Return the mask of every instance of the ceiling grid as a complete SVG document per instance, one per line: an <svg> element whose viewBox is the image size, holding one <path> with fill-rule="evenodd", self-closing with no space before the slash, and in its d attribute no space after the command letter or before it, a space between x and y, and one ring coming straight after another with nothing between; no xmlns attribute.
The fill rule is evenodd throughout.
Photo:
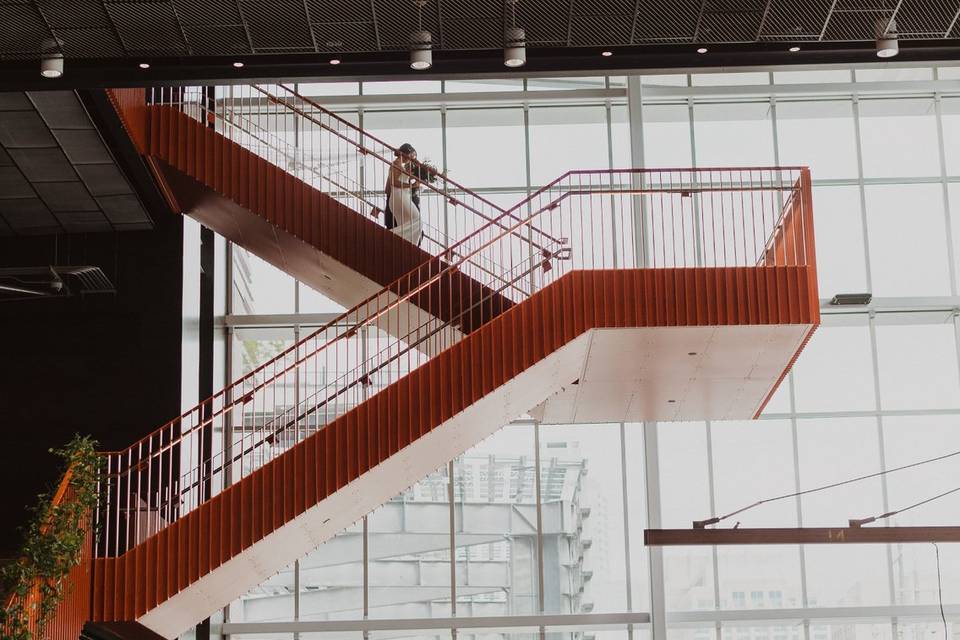
<svg viewBox="0 0 960 640"><path fill-rule="evenodd" d="M410 33L419 26L413 0L93 0L0 0L1 20L11 27L0 33L0 61L38 58L52 38L67 58L92 59L156 56L224 56L278 53L368 53L407 49ZM526 29L529 47L593 47L656 44L756 43L789 41L858 42L874 39L878 24L895 24L901 39L933 40L957 37L960 0L601 0L516 0L517 25ZM434 34L434 47L439 50L485 50L503 47L503 28L509 21L509 4L503 0L428 0L423 12L423 26Z"/></svg>

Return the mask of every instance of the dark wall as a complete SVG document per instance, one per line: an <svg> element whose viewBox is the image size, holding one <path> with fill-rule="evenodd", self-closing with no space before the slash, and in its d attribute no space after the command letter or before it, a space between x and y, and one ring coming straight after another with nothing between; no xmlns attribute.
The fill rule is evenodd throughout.
<svg viewBox="0 0 960 640"><path fill-rule="evenodd" d="M26 521L25 506L34 504L36 494L57 481L56 458L47 451L68 441L75 432L95 436L102 449L121 449L180 413L183 222L179 215L154 215L155 231L0 239L0 266L50 265L94 265L102 268L118 290L116 295L0 303L0 337L3 341L0 375L0 437L3 454L0 466L0 514L0 558L14 555L20 540L18 527Z"/></svg>

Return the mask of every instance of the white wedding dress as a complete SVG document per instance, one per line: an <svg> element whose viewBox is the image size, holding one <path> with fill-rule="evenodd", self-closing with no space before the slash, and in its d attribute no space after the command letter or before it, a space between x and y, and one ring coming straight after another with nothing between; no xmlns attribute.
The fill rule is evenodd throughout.
<svg viewBox="0 0 960 640"><path fill-rule="evenodd" d="M397 225L391 230L412 244L419 244L422 233L422 225L420 212L412 200L412 189L406 188L391 186L389 204Z"/></svg>

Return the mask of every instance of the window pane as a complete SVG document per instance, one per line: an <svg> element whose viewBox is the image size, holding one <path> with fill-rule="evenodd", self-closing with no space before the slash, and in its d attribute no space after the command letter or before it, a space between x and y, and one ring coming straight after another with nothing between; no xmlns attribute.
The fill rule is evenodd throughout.
<svg viewBox="0 0 960 640"><path fill-rule="evenodd" d="M573 107L534 107L529 110L530 133L531 184L538 186L548 184L571 169L605 169L609 167L605 108L601 107Z"/></svg>
<svg viewBox="0 0 960 640"><path fill-rule="evenodd" d="M316 97L339 95L357 95L359 92L359 82L320 82L318 83L298 83L296 86L297 91L302 95L309 98Z"/></svg>
<svg viewBox="0 0 960 640"><path fill-rule="evenodd" d="M505 78L494 79L451 80L445 82L444 89L446 93L479 92L492 92L523 91L523 79Z"/></svg>
<svg viewBox="0 0 960 640"><path fill-rule="evenodd" d="M625 589L626 585L623 504L619 424L583 424L579 425L540 426L541 490L543 521L545 613L618 612L626 608ZM546 571L555 564L560 571Z"/></svg>
<svg viewBox="0 0 960 640"><path fill-rule="evenodd" d="M346 308L313 289L308 285L304 283L300 283L299 288L299 313L341 313L347 310Z"/></svg>
<svg viewBox="0 0 960 640"><path fill-rule="evenodd" d="M931 544L897 545L893 548L895 600L899 604L933 604L939 601L939 586L941 582L945 602L957 602L960 597L960 544L939 544L941 577L938 581L936 551ZM940 456L960 449L960 432L955 428L956 416L910 416L884 418L883 429L887 467L893 468ZM887 475L889 502L891 509L900 509L954 488L960 469L960 458L954 457ZM956 515L960 509L960 494L952 494L895 516L890 521L890 526L950 526L956 524Z"/></svg>
<svg viewBox="0 0 960 640"><path fill-rule="evenodd" d="M446 617L451 615L450 600L450 525L448 491L448 469L445 465L368 515L369 546L369 617L374 618L403 618Z"/></svg>
<svg viewBox="0 0 960 640"><path fill-rule="evenodd" d="M813 180L828 178L852 178L857 176L857 154L852 105L847 101L819 101L815 102L777 102L777 124L780 155L779 159L780 165L809 165Z"/></svg>
<svg viewBox="0 0 960 640"><path fill-rule="evenodd" d="M780 495L796 491L795 486L791 424L789 420L763 420L765 421L717 422L710 424L714 463L713 467L717 510L719 514L729 513L772 495ZM745 585L751 585L751 595L759 594L747 604L747 608L797 606L801 603L800 557L797 546L717 546L720 608L738 607L735 592L743 592ZM737 524L746 527L782 527L797 526L797 506L795 500L784 500L766 504L737 515L718 526L727 527Z"/></svg>
<svg viewBox="0 0 960 640"><path fill-rule="evenodd" d="M409 94L440 93L441 86L439 81L397 81L391 82L369 81L362 82L362 90L364 94L369 95L398 94Z"/></svg>
<svg viewBox="0 0 960 640"><path fill-rule="evenodd" d="M527 81L527 88L532 91L545 90L584 89L600 89L605 88L606 82L604 77L565 77L563 78L532 78Z"/></svg>
<svg viewBox="0 0 960 640"><path fill-rule="evenodd" d="M718 104L696 105L694 111L697 165L704 167L764 166L773 165L773 141L770 117L770 105L766 103L744 103L740 104Z"/></svg>
<svg viewBox="0 0 960 640"><path fill-rule="evenodd" d="M851 71L844 69L832 69L828 70L796 71L783 71L774 72L774 84L795 84L851 82L852 78Z"/></svg>
<svg viewBox="0 0 960 640"><path fill-rule="evenodd" d="M800 489L805 490L880 471L879 445L876 420L871 418L798 419L798 442ZM883 512L880 478L866 480L802 496L803 526L845 526L850 518L859 517L859 513ZM827 441L831 446L824 446Z"/></svg>
<svg viewBox="0 0 960 640"><path fill-rule="evenodd" d="M663 528L689 528L694 520L710 517L706 432L704 423L685 423L659 423L658 428L661 514ZM667 610L701 610L714 608L714 579L711 547L665 547L664 552L664 585Z"/></svg>
<svg viewBox="0 0 960 640"><path fill-rule="evenodd" d="M694 86L718 86L741 85L758 85L769 84L769 73L765 72L743 72L733 73L726 72L720 73L693 74L692 79Z"/></svg>
<svg viewBox="0 0 960 640"><path fill-rule="evenodd" d="M624 424L625 434L627 466L626 470L631 558L631 575L633 611L648 611L650 604L649 553L643 543L643 532L647 525L647 512L644 437L644 426L641 422Z"/></svg>
<svg viewBox="0 0 960 640"><path fill-rule="evenodd" d="M857 82L888 81L903 81L926 80L932 80L933 76L933 68L869 68L867 69L856 69L855 74Z"/></svg>
<svg viewBox="0 0 960 640"><path fill-rule="evenodd" d="M877 327L877 343L880 379L881 405L884 409L960 408L960 384L958 380L957 352L953 324L931 324L927 325L889 326L881 325Z"/></svg>
<svg viewBox="0 0 960 640"><path fill-rule="evenodd" d="M872 185L866 187L867 221L869 236L874 295L895 296L950 295L942 189L939 185L919 184L915 185Z"/></svg>
<svg viewBox="0 0 960 640"><path fill-rule="evenodd" d="M832 186L828 187L813 187L813 204L817 267L820 297L828 298L840 292L867 292L866 262L859 187L853 186Z"/></svg>
<svg viewBox="0 0 960 640"><path fill-rule="evenodd" d="M669 168L688 167L692 165L691 155L689 109L683 105L644 105L643 110L644 166L651 168Z"/></svg>
<svg viewBox="0 0 960 640"><path fill-rule="evenodd" d="M794 376L797 412L871 410L876 407L871 343L868 326L821 326L804 349L794 368Z"/></svg>
<svg viewBox="0 0 960 640"><path fill-rule="evenodd" d="M939 176L940 172L936 122L933 101L928 99L860 99L860 120L864 176L868 178L886 177Z"/></svg>
<svg viewBox="0 0 960 640"><path fill-rule="evenodd" d="M612 145L613 164L612 168L619 169L635 167L632 158L628 108L623 105L613 105L611 109Z"/></svg>
<svg viewBox="0 0 960 640"><path fill-rule="evenodd" d="M798 421L798 442L800 489L805 490L880 471L879 447L876 420L871 418L835 419L803 419ZM886 551L883 545L806 545L804 550L807 573L808 600L810 606L836 606L874 604L889 604ZM841 527L851 518L882 513L883 507L880 478L866 480L803 496L802 501L803 526L810 527L826 526Z"/></svg>
<svg viewBox="0 0 960 640"><path fill-rule="evenodd" d="M527 424L506 426L455 460L455 532L457 548L457 616L475 616L529 615L538 612L538 577L535 482L535 455L533 426ZM560 572L556 556L544 556L553 574Z"/></svg>
<svg viewBox="0 0 960 640"><path fill-rule="evenodd" d="M309 620L363 619L362 587L363 583L363 537L362 521L349 527L323 544L300 561L300 601L299 620ZM289 616L280 620L290 620Z"/></svg>
<svg viewBox="0 0 960 640"><path fill-rule="evenodd" d="M953 176L960 176L960 98L943 98L941 104L943 135L942 143L944 147L947 174Z"/></svg>
<svg viewBox="0 0 960 640"><path fill-rule="evenodd" d="M233 314L255 314L294 313L295 292L294 278L238 246L233 247Z"/></svg>
<svg viewBox="0 0 960 640"><path fill-rule="evenodd" d="M521 187L526 185L525 152L525 139L523 129L523 112L521 108L509 109L450 109L447 114L447 141L448 167L451 178L469 188L484 187Z"/></svg>

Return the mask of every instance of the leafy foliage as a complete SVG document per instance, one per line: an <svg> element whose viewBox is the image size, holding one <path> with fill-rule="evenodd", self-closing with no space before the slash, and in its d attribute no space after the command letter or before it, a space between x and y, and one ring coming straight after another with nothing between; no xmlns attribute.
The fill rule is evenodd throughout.
<svg viewBox="0 0 960 640"><path fill-rule="evenodd" d="M69 474L66 491L61 500L54 502L55 494L53 490L40 495L31 520L24 530L24 544L18 561L12 562L0 569L0 590L7 606L0 612L0 640L38 640L65 595L65 580L71 569L79 563L87 530L90 525L90 515L98 500L97 483L102 458L96 453L96 442L89 438L76 435L64 448L50 451L65 460L65 474Z"/></svg>

